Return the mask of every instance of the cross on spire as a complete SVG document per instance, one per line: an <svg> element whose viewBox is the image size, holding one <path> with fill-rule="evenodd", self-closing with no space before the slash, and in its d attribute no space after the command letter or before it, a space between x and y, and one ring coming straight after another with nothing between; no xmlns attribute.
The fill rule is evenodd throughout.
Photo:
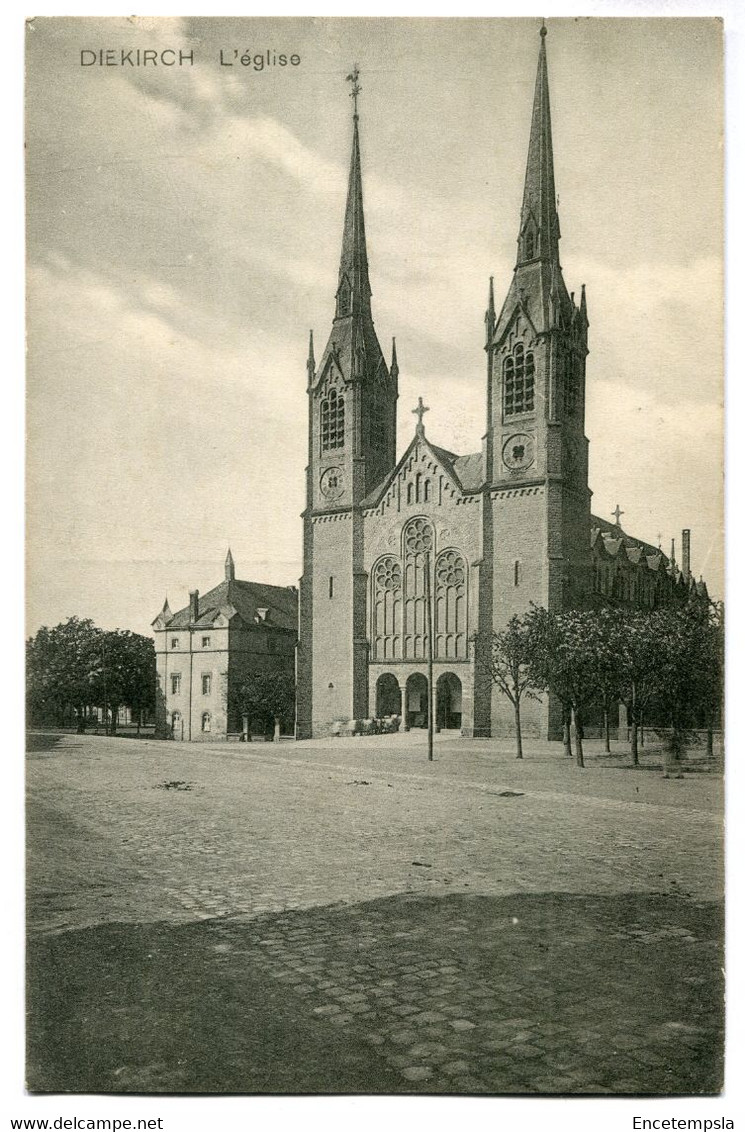
<svg viewBox="0 0 745 1132"><path fill-rule="evenodd" d="M418 423L416 428L417 434L424 435L423 416L425 412L429 411L429 407L425 406L421 395L418 399L418 404L412 411L413 414L418 416Z"/></svg>
<svg viewBox="0 0 745 1132"><path fill-rule="evenodd" d="M626 514L620 508L619 504L617 504L615 510L611 513L615 518L617 527L620 527L620 519L621 515Z"/></svg>
<svg viewBox="0 0 745 1132"><path fill-rule="evenodd" d="M346 77L346 81L351 82L352 84L350 95L354 102L354 117L356 118L358 114L358 97L361 91L361 87L359 84L359 69L356 63L351 73Z"/></svg>

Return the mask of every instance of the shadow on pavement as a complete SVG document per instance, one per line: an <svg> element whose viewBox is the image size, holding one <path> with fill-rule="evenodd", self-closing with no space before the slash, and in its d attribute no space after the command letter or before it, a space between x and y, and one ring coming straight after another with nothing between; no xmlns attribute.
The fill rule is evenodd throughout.
<svg viewBox="0 0 745 1132"><path fill-rule="evenodd" d="M26 737L26 751L29 753L35 753L53 750L54 748L58 746L63 738L70 738L70 733L66 732L27 732ZM76 749L80 749L80 744L67 742L65 745L65 750Z"/></svg>
<svg viewBox="0 0 745 1132"><path fill-rule="evenodd" d="M185 924L106 925L28 940L28 1088L33 1092L130 1093L480 1093L675 1095L715 1093L722 1088L722 906L654 893L597 896L553 893L503 897L401 895L360 904Z"/></svg>

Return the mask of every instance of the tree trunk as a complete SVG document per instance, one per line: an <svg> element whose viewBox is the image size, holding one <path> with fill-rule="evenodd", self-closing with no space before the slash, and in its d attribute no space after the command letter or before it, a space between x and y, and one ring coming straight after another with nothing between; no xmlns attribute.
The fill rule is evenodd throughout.
<svg viewBox="0 0 745 1132"><path fill-rule="evenodd" d="M565 708L563 716L563 728L562 726L564 751L566 757L571 759L573 754L571 742L570 721L570 712Z"/></svg>
<svg viewBox="0 0 745 1132"><path fill-rule="evenodd" d="M631 748L632 762L634 766L639 766L638 739L638 721L637 716L636 693L635 685L632 685L631 722Z"/></svg>
<svg viewBox="0 0 745 1132"><path fill-rule="evenodd" d="M514 709L516 736L516 759L523 759L520 712L520 707L519 700L516 700L514 704Z"/></svg>
<svg viewBox="0 0 745 1132"><path fill-rule="evenodd" d="M76 733L80 734L84 734L86 729L85 722L85 710L82 706L75 709L76 721Z"/></svg>
<svg viewBox="0 0 745 1132"><path fill-rule="evenodd" d="M605 749L606 753L610 753L610 733L609 712L607 704L603 710L604 727Z"/></svg>
<svg viewBox="0 0 745 1132"><path fill-rule="evenodd" d="M714 753L713 746L713 722L710 716L707 721L707 731L706 752L708 758L713 758Z"/></svg>
<svg viewBox="0 0 745 1132"><path fill-rule="evenodd" d="M576 756L576 765L581 768L584 768L583 746L582 735L582 726L575 707L572 705L572 719L574 727L574 732Z"/></svg>
<svg viewBox="0 0 745 1132"><path fill-rule="evenodd" d="M631 747L632 763L635 767L639 765L638 734L638 724L636 718L632 716L631 727Z"/></svg>
<svg viewBox="0 0 745 1132"><path fill-rule="evenodd" d="M642 748L646 747L645 746L645 738L644 719L644 715L643 710L640 710L639 715L639 727L640 743Z"/></svg>

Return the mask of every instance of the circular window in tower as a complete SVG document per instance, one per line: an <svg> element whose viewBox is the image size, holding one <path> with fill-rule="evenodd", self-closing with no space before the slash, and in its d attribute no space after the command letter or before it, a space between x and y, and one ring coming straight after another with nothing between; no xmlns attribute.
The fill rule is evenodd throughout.
<svg viewBox="0 0 745 1132"><path fill-rule="evenodd" d="M504 465L512 471L521 471L531 466L534 461L534 441L531 435L524 433L518 433L508 438L503 447L502 454Z"/></svg>

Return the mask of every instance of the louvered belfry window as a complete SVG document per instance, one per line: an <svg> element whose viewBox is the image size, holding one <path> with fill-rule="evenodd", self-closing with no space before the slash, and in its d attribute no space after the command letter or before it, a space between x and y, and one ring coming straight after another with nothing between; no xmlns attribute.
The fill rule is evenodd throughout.
<svg viewBox="0 0 745 1132"><path fill-rule="evenodd" d="M331 389L321 405L321 449L323 453L344 447L345 416L344 399L335 389Z"/></svg>
<svg viewBox="0 0 745 1132"><path fill-rule="evenodd" d="M503 368L504 384L504 417L506 418L534 411L534 356L532 352L526 353L522 344L517 343L512 354L505 359Z"/></svg>

